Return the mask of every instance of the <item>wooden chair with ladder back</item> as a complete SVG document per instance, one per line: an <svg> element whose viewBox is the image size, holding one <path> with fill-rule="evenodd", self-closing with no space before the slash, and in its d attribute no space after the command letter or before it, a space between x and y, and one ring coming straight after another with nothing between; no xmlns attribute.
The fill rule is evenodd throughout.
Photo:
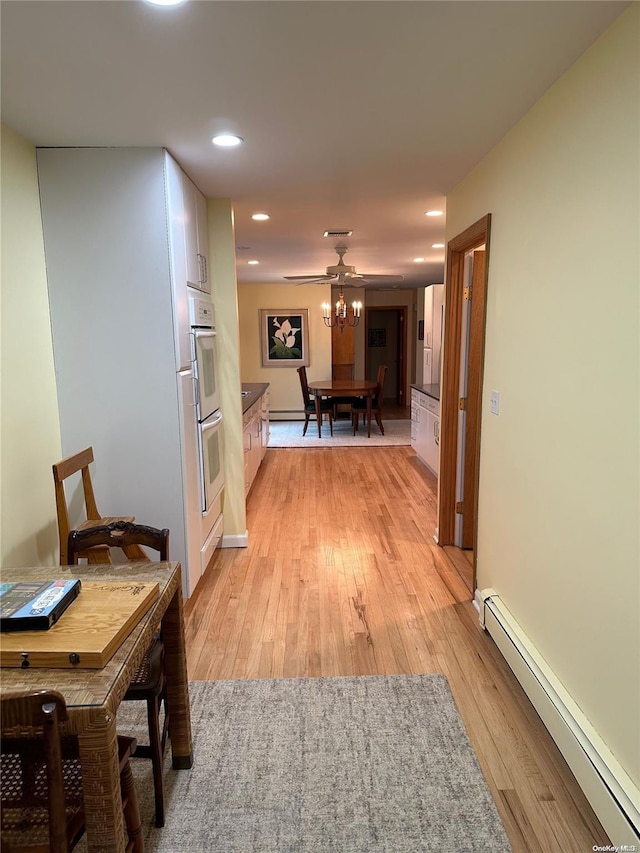
<svg viewBox="0 0 640 853"><path fill-rule="evenodd" d="M89 467L94 461L93 447L88 447L83 450L56 463L52 466L54 482L58 527L60 560L60 565L68 565L67 545L71 526L69 511L64 482L73 475L80 472L83 492L86 520L78 525L79 531L94 527L98 524L107 524L118 521L134 522L135 516L113 517L102 517L98 511ZM108 547L98 547L77 556L86 557L89 563L111 563ZM147 559L145 552L137 545L126 546L127 559Z"/></svg>
<svg viewBox="0 0 640 853"><path fill-rule="evenodd" d="M299 375L304 405L304 409L305 421L303 431L303 437L306 433L311 415L316 415L316 406L315 399L312 399L309 391L305 365L296 369ZM320 428L322 424L323 415L327 414L330 426L330 432L333 437L333 404L332 400L324 399L320 399Z"/></svg>
<svg viewBox="0 0 640 853"><path fill-rule="evenodd" d="M371 412L374 417L382 435L384 435L384 427L382 421L382 410L384 386L387 370L387 365L380 365L378 369L376 387L371 403ZM358 427L359 415L362 413L364 425L367 412L367 403L366 398L356 398L352 406L352 419L353 435L355 435Z"/></svg>
<svg viewBox="0 0 640 853"><path fill-rule="evenodd" d="M342 397L332 397L333 409L333 415L336 420L340 417L340 413L346 413L347 418L351 418L352 408L353 404L356 398L347 396ZM332 379L339 380L343 379L348 380L354 380L355 363L332 363Z"/></svg>
<svg viewBox="0 0 640 853"><path fill-rule="evenodd" d="M41 690L34 692L9 693L0 697L0 720L1 736L0 759L0 828L2 847L8 853L67 853L75 847L85 830L84 795L77 736L62 734L62 725L68 718L66 703L62 695L54 691ZM137 794L129 761L136 739L118 736L120 787L127 840L126 853L143 853L143 841Z"/></svg>
<svg viewBox="0 0 640 853"><path fill-rule="evenodd" d="M168 734L169 712L166 695L166 681L164 667L164 646L160 633L156 632L151 646L147 651L124 696L123 701L145 701L147 705L147 718L149 734L149 745L138 745L132 757L151 758L153 771L155 804L155 822L157 827L164 826L164 803L163 762ZM117 521L88 529L71 531L68 540L68 552L71 565L77 564L79 555L99 546L124 549L131 545L143 546L158 552L159 560L163 562L169 560L169 530L156 528L124 521ZM164 721L160 727L160 712L164 704ZM149 560L148 555L144 552L145 560Z"/></svg>

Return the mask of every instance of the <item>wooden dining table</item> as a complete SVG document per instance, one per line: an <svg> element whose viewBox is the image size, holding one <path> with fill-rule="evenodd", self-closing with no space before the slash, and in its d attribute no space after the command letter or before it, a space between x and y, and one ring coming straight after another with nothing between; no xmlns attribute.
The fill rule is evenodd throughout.
<svg viewBox="0 0 640 853"><path fill-rule="evenodd" d="M151 642L157 626L161 624L164 647L170 741L173 769L187 769L192 766L193 756L184 632L181 567L179 562L139 562L120 566L108 564L27 568L1 568L2 582L78 578L82 581L158 583L159 596L127 636L104 667L97 669L39 667L0 667L0 695L21 690L54 689L65 697L69 716L66 730L78 737L84 794L87 844L90 853L123 853L125 846L120 790L117 739L117 712L122 699Z"/></svg>
<svg viewBox="0 0 640 853"><path fill-rule="evenodd" d="M371 408L372 398L377 387L376 381L364 379L329 379L321 381L315 381L308 384L309 391L315 398L316 417L318 428L318 436L321 437L321 410L320 401L322 397L332 398L341 397L366 397L367 436L371 436Z"/></svg>

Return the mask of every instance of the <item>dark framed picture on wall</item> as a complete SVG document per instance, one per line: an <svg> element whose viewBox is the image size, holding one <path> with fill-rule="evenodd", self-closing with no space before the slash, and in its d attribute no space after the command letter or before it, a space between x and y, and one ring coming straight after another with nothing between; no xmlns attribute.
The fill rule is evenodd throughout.
<svg viewBox="0 0 640 853"><path fill-rule="evenodd" d="M296 367L309 365L308 322L308 309L260 309L262 367Z"/></svg>

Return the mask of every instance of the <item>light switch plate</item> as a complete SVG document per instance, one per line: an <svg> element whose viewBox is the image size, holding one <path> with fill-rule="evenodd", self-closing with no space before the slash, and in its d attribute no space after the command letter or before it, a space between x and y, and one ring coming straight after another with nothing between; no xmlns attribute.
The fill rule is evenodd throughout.
<svg viewBox="0 0 640 853"><path fill-rule="evenodd" d="M500 403L500 392L492 389L490 396L490 412L496 415L499 415Z"/></svg>

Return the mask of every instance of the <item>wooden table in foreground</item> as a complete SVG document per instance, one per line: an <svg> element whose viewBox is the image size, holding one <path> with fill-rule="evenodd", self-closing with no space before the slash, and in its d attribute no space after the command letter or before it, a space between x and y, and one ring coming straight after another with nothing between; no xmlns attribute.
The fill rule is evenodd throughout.
<svg viewBox="0 0 640 853"><path fill-rule="evenodd" d="M334 379L309 383L309 392L315 396L316 414L318 429L318 436L321 437L321 422L320 401L321 397L366 397L367 409L367 433L369 438L371 433L371 401L377 386L375 381L363 379Z"/></svg>
<svg viewBox="0 0 640 853"><path fill-rule="evenodd" d="M69 714L68 730L78 736L84 787L87 842L90 853L122 853L125 849L120 792L116 724L117 709L158 625L162 624L169 710L169 728L173 768L186 769L192 766L192 741L184 637L181 567L177 562L145 562L114 566L108 564L1 569L2 582L29 581L76 577L84 581L121 581L158 582L159 597L102 669L72 669L33 667L26 668L2 667L0 671L0 693L44 688L57 690L65 697Z"/></svg>

